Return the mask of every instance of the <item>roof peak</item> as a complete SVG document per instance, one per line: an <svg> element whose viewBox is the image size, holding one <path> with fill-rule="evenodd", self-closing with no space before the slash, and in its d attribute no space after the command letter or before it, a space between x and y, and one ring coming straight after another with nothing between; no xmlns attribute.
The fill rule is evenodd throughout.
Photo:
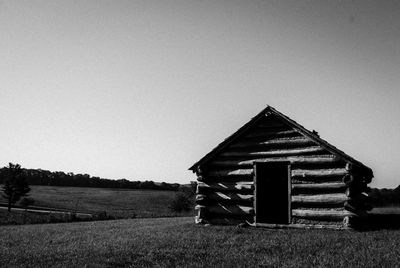
<svg viewBox="0 0 400 268"><path fill-rule="evenodd" d="M189 170L196 170L198 166L206 162L214 156L219 152L230 144L239 137L248 129L252 126L261 118L266 115L272 114L297 131L304 135L308 137L315 142L328 151L332 153L340 156L346 160L356 165L366 169L370 170L372 177L372 170L368 167L353 158L329 143L321 138L316 130L310 131L295 121L280 112L273 107L267 104L266 108L265 108L230 136L223 141L207 154L193 165Z"/></svg>

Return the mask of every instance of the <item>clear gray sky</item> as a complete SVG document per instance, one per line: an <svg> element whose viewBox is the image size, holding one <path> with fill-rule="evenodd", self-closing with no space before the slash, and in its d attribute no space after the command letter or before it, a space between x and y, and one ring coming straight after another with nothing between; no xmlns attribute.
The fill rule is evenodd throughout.
<svg viewBox="0 0 400 268"><path fill-rule="evenodd" d="M393 187L400 184L399 168L400 158L400 1L244 1L190 0L69 1L2 0L0 5L0 163L4 166L9 162L19 163L24 167L88 174L115 179L150 180L186 183L195 177L186 169L269 104L308 128L317 130L323 138L373 169L375 174L374 187Z"/></svg>

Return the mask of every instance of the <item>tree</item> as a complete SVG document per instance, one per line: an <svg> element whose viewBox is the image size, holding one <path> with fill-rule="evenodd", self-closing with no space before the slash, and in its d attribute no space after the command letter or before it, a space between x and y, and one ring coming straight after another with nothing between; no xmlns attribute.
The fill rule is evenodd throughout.
<svg viewBox="0 0 400 268"><path fill-rule="evenodd" d="M8 206L8 212L10 212L12 205L19 201L22 197L27 195L31 189L30 189L26 180L23 175L21 167L19 164L15 164L9 163L10 164L6 167L5 180L3 187L3 197L7 200Z"/></svg>

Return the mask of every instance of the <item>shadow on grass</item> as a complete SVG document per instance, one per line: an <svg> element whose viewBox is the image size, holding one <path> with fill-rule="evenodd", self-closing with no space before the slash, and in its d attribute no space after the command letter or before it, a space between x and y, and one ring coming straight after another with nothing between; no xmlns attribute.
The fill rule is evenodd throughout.
<svg viewBox="0 0 400 268"><path fill-rule="evenodd" d="M359 223L356 229L356 230L361 231L374 231L387 229L388 230L400 230L400 214L373 214L371 213Z"/></svg>

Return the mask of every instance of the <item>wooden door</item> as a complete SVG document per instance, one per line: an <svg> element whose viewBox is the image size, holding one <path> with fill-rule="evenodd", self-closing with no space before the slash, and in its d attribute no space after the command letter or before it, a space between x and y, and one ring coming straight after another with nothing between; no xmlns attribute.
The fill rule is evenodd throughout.
<svg viewBox="0 0 400 268"><path fill-rule="evenodd" d="M287 224L291 222L290 177L290 162L256 162L254 165L254 171L255 175L254 179L255 187L255 223L281 224Z"/></svg>

